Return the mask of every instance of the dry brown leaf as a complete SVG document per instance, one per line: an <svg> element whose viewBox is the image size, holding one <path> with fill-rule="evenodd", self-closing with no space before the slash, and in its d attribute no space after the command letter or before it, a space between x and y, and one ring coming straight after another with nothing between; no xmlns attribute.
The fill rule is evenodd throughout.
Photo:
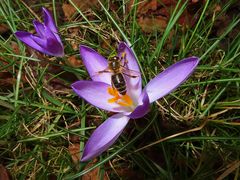
<svg viewBox="0 0 240 180"><path fill-rule="evenodd" d="M68 148L69 152L69 153L71 156L74 164L79 164L80 160L80 145L78 144L71 144L71 146L70 144Z"/></svg>
<svg viewBox="0 0 240 180"><path fill-rule="evenodd" d="M76 11L76 9L70 4L63 3L62 8L64 13L64 17L65 16L67 20L71 20L72 17Z"/></svg>
<svg viewBox="0 0 240 180"><path fill-rule="evenodd" d="M138 11L139 12L142 14L148 13L151 9L153 11L157 9L158 3L158 1L156 0L153 0L149 1L144 1L140 3L139 2Z"/></svg>
<svg viewBox="0 0 240 180"><path fill-rule="evenodd" d="M8 26L4 24L0 24L0 34L2 34L8 31L9 29L9 27Z"/></svg>
<svg viewBox="0 0 240 180"><path fill-rule="evenodd" d="M138 23L140 27L141 27L144 32L148 32L149 33L153 31L157 30L157 31L165 29L167 25L167 23L166 19L165 19L161 17L141 17L138 19Z"/></svg>
<svg viewBox="0 0 240 180"><path fill-rule="evenodd" d="M162 1L154 0L145 0L138 3L137 14L137 20L140 26L144 32L150 32L158 30L159 31L163 31L166 27L173 11L178 1L174 0L160 0ZM197 1L189 1L189 3L187 8L181 16L178 21L179 24L185 26L191 26L195 23L196 19L196 16L192 15L195 14L202 5L203 1L204 0L201 0ZM128 5L128 10L132 8L133 6L134 0L132 0Z"/></svg>
<svg viewBox="0 0 240 180"><path fill-rule="evenodd" d="M72 0L73 4L74 4L82 11L88 11L89 9L99 7L98 1L96 0L90 0L86 1L78 0ZM76 12L77 11L75 7L71 4L63 3L62 7L64 14L65 18L66 17L69 21Z"/></svg>
<svg viewBox="0 0 240 180"><path fill-rule="evenodd" d="M81 37L81 33L79 27L72 27L74 28L69 28L68 30L70 39L71 39L69 42L71 45L74 51L77 51L79 48L79 41L75 38L77 37Z"/></svg>
<svg viewBox="0 0 240 180"><path fill-rule="evenodd" d="M20 54L20 50L18 44L17 43L12 41L11 43L11 47L14 53L18 55Z"/></svg>
<svg viewBox="0 0 240 180"><path fill-rule="evenodd" d="M99 7L98 0L89 0L85 1L81 0L72 0L72 1L75 5L81 9L81 11L86 11L94 7Z"/></svg>
<svg viewBox="0 0 240 180"><path fill-rule="evenodd" d="M99 167L94 169L88 173L83 175L82 178L82 180L95 180L99 179L99 170L100 168ZM90 163L87 165L85 169L87 169L92 166L98 161L96 159L94 160ZM107 180L109 179L106 172L105 171L104 178L102 179Z"/></svg>
<svg viewBox="0 0 240 180"><path fill-rule="evenodd" d="M66 61L66 63L70 66L74 67L78 67L82 66L82 61L79 59L74 55L72 56L70 56Z"/></svg>
<svg viewBox="0 0 240 180"><path fill-rule="evenodd" d="M6 89L13 87L13 84L15 84L16 80L11 73L7 72L0 72L0 87L3 88L8 88Z"/></svg>
<svg viewBox="0 0 240 180"><path fill-rule="evenodd" d="M0 73L0 87L4 89L7 89L12 88L16 81L16 77L15 77L12 72L11 74L12 68L12 66L11 66L7 68L4 68ZM20 51L18 46L17 43L13 42L10 42L11 47L14 53L16 54L20 54ZM1 63L3 67L8 65L10 63L2 58L4 57L0 58ZM20 83L21 87L26 81L26 78L25 80L24 75L22 75L21 84ZM14 74L17 74L18 72L18 70L16 70ZM15 59L13 56L13 60Z"/></svg>
<svg viewBox="0 0 240 180"><path fill-rule="evenodd" d="M121 178L126 179L124 178L129 179L133 179L142 180L144 179L144 175L140 172L135 171L132 169L124 167L119 167L121 168L117 168L116 171Z"/></svg>
<svg viewBox="0 0 240 180"><path fill-rule="evenodd" d="M218 4L217 4L214 9L215 12L220 12L222 9L222 7Z"/></svg>
<svg viewBox="0 0 240 180"><path fill-rule="evenodd" d="M8 172L6 168L1 164L0 165L0 180L10 180L10 177Z"/></svg>

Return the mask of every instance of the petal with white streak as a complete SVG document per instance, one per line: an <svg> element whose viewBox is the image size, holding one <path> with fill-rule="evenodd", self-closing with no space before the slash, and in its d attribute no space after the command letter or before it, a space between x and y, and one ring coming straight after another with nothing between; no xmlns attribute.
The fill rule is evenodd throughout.
<svg viewBox="0 0 240 180"><path fill-rule="evenodd" d="M106 59L90 47L83 45L81 45L80 48L80 53L84 64L89 74L93 81L97 81L104 82L110 85L111 83L111 73L109 72L104 72L98 73L101 71L106 70L107 66L108 68L108 63Z"/></svg>
<svg viewBox="0 0 240 180"><path fill-rule="evenodd" d="M119 104L115 103L109 103L108 100L114 97L108 93L108 91L109 85L105 83L96 81L78 81L72 84L72 86L74 92L91 104L101 109L113 112L125 112L128 110L127 107L121 106Z"/></svg>
<svg viewBox="0 0 240 180"><path fill-rule="evenodd" d="M184 82L185 82L195 69L199 62L199 58L194 56L182 60L176 63L169 67L161 73L159 74L147 84L143 91L146 91L150 100L150 104L151 103L168 94L171 92Z"/></svg>
<svg viewBox="0 0 240 180"><path fill-rule="evenodd" d="M119 137L129 121L129 117L125 116L121 114L116 114L109 118L98 127L93 133L87 142L85 147L81 161L84 162L84 161L88 161L98 156L103 152L109 148L118 138Z"/></svg>

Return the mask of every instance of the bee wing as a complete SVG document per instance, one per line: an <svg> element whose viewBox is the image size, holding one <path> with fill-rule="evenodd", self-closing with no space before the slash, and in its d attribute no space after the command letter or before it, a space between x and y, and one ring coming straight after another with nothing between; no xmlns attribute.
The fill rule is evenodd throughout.
<svg viewBox="0 0 240 180"><path fill-rule="evenodd" d="M140 76L141 75L140 72L128 69L129 68L123 67L122 66L123 71L122 72L123 74L132 78L135 78Z"/></svg>
<svg viewBox="0 0 240 180"><path fill-rule="evenodd" d="M111 69L108 67L103 70L97 72L90 77L92 78L96 76L101 75L103 73L112 73Z"/></svg>

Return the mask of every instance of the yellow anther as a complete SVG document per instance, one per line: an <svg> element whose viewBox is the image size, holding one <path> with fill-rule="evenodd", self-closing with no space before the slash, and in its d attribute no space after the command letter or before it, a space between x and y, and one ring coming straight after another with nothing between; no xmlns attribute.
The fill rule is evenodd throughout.
<svg viewBox="0 0 240 180"><path fill-rule="evenodd" d="M115 98L108 99L108 103L112 103L116 102L119 98L117 97L113 97Z"/></svg>
<svg viewBox="0 0 240 180"><path fill-rule="evenodd" d="M108 103L116 103L120 105L121 106L131 106L133 105L133 101L132 101L131 97L126 94L124 95L119 95L118 91L114 88L110 87L108 87L108 93L112 96L114 97L109 99L108 98Z"/></svg>
<svg viewBox="0 0 240 180"><path fill-rule="evenodd" d="M128 106L129 106L133 105L133 101L132 101L131 97L126 94L122 96L122 100L128 104Z"/></svg>
<svg viewBox="0 0 240 180"><path fill-rule="evenodd" d="M115 102L121 106L125 106L125 107L129 106L127 103L119 101L120 102Z"/></svg>
<svg viewBox="0 0 240 180"><path fill-rule="evenodd" d="M109 87L108 86L108 90L107 88L109 94L113 96L119 96L118 93L118 92L115 88Z"/></svg>

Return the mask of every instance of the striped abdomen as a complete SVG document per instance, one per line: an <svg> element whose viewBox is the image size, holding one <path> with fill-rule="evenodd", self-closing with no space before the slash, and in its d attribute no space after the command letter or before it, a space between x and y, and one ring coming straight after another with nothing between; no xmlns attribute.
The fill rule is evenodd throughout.
<svg viewBox="0 0 240 180"><path fill-rule="evenodd" d="M124 78L122 73L115 73L117 74L113 74L111 77L112 86L120 93L118 94L125 95L127 90L126 89L126 82Z"/></svg>

